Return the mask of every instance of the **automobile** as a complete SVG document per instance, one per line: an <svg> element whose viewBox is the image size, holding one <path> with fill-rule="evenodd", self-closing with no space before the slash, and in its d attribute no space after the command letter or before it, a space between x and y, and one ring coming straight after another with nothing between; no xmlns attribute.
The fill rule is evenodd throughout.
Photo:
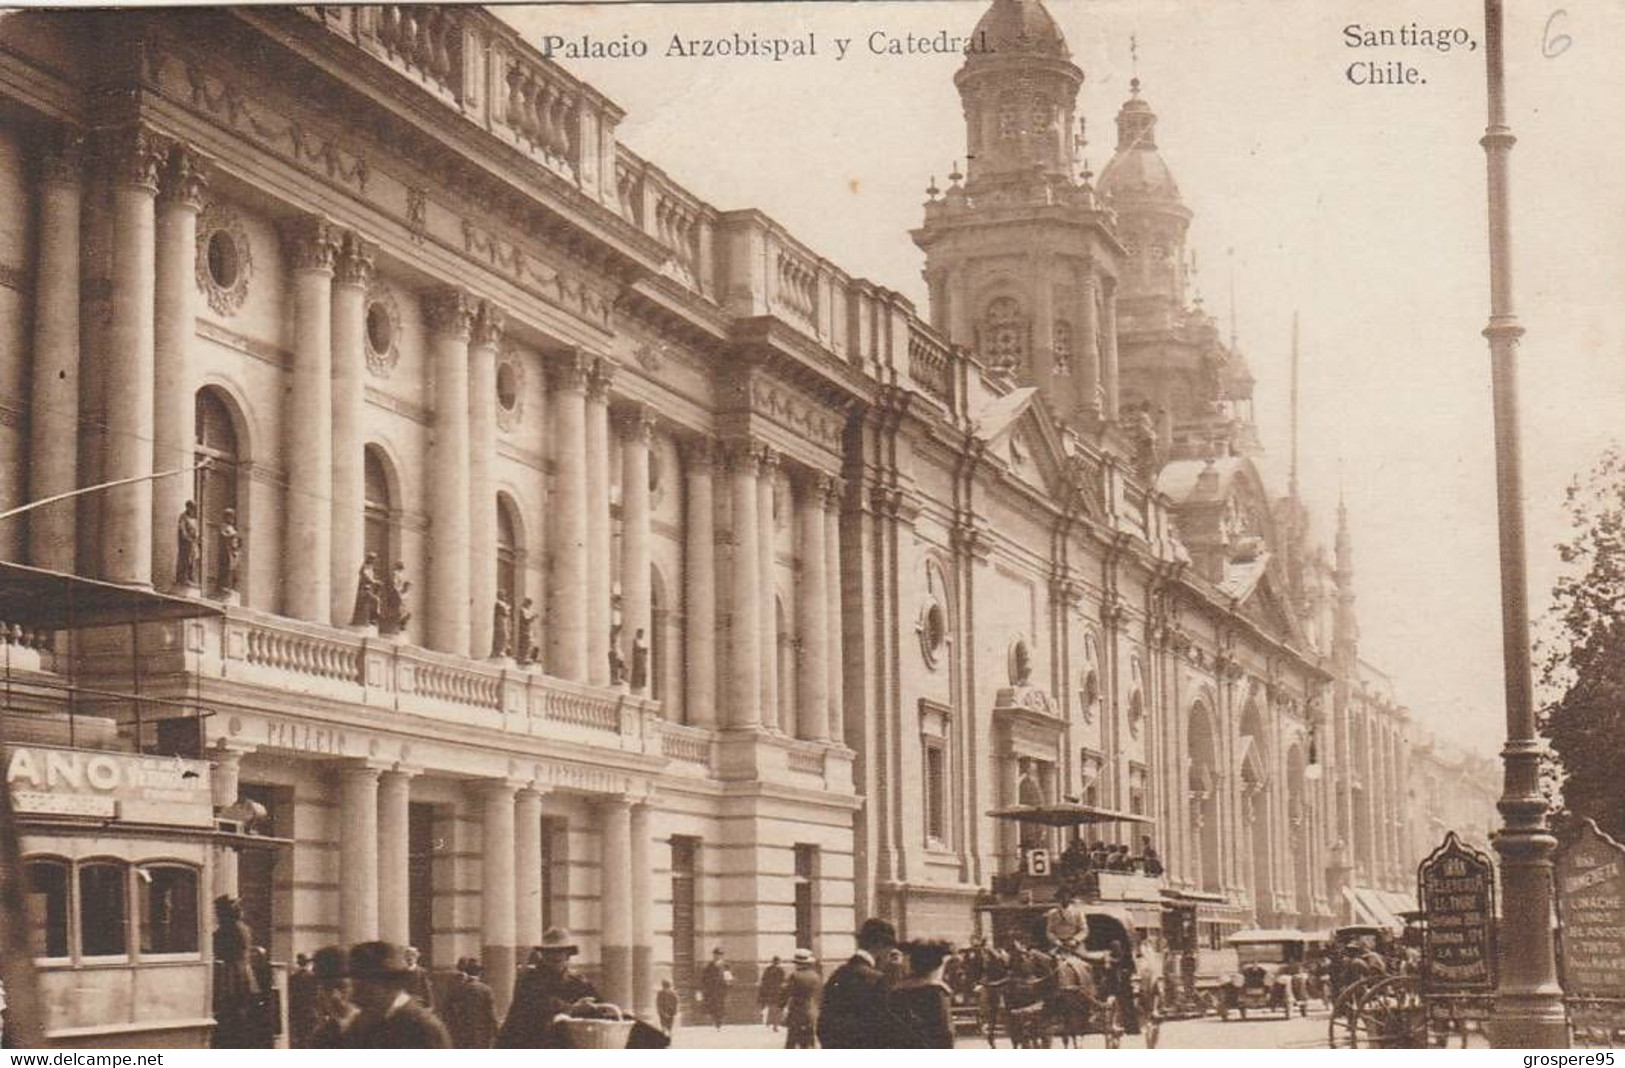
<svg viewBox="0 0 1625 1068"><path fill-rule="evenodd" d="M1296 1005L1301 1015L1307 1015L1307 951L1315 937L1301 931L1286 929L1256 929L1239 931L1226 940L1237 956L1237 969L1228 975L1216 991L1220 1020L1228 1020L1233 1012L1245 1021L1249 1009L1278 1011L1289 1020Z"/></svg>

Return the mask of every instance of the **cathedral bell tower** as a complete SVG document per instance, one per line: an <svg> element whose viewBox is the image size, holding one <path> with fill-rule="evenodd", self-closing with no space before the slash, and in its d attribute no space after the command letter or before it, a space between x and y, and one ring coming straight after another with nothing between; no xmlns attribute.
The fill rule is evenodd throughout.
<svg viewBox="0 0 1625 1068"><path fill-rule="evenodd" d="M966 174L954 168L945 191L930 183L923 225L911 235L925 254L933 325L952 341L973 350L986 365L1010 376L1017 385L1037 387L1056 418L1089 432L1117 419L1117 279L1124 252L1114 232L1113 215L1094 193L1088 172L1079 175L1074 136L1077 96L1085 75L1072 61L1063 35L1041 0L994 0L976 27L976 40L986 40L992 51L969 55L955 77L967 126Z"/></svg>

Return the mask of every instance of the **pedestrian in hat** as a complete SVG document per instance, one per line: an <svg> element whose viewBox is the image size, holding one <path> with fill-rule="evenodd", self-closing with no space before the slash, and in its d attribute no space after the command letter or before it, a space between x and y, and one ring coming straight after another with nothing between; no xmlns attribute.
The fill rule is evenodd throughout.
<svg viewBox="0 0 1625 1068"><path fill-rule="evenodd" d="M254 934L244 921L239 901L231 895L220 895L214 903L217 926L213 934L214 974L213 1006L216 1025L210 1041L213 1048L268 1048L261 1024L263 998L266 992L254 970L251 955Z"/></svg>
<svg viewBox="0 0 1625 1068"><path fill-rule="evenodd" d="M823 1049L911 1048L909 1032L891 1011L889 986L878 964L897 944L896 929L889 921L871 917L863 923L858 933L856 953L831 975L823 990L816 1034Z"/></svg>
<svg viewBox="0 0 1625 1068"><path fill-rule="evenodd" d="M661 988L657 994L656 1003L661 1029L669 1035L674 1032L679 1009L679 998L671 979L662 979Z"/></svg>
<svg viewBox="0 0 1625 1068"><path fill-rule="evenodd" d="M782 992L787 974L780 957L773 955L770 965L763 971L758 988L758 1013L765 1012L766 1023L774 1033L778 1030L783 1011Z"/></svg>
<svg viewBox="0 0 1625 1068"><path fill-rule="evenodd" d="M891 1007L910 1030L912 1048L955 1048L950 1009L950 991L943 979L944 966L952 950L946 942L936 941L907 942L901 949L908 965L908 974L892 990Z"/></svg>
<svg viewBox="0 0 1625 1068"><path fill-rule="evenodd" d="M818 1014L818 1005L823 983L810 949L799 948L794 951L791 971L784 982L785 1024L787 1036L785 1049L814 1049Z"/></svg>
<svg viewBox="0 0 1625 1068"><path fill-rule="evenodd" d="M496 1039L496 1048L567 1048L556 1022L574 1010L587 1008L600 1000L597 989L570 969L570 961L579 948L566 930L554 927L547 930L534 954L538 964L519 978L509 1010Z"/></svg>
<svg viewBox="0 0 1625 1068"><path fill-rule="evenodd" d="M316 1002L316 980L312 970L312 960L307 954L299 953L295 959L295 967L288 977L289 1048L307 1048L309 1035L317 1023Z"/></svg>
<svg viewBox="0 0 1625 1068"><path fill-rule="evenodd" d="M311 972L315 987L315 1024L306 1039L306 1048L321 1049L343 1048L344 1033L360 1014L351 1000L348 976L348 953L340 946L327 946L317 950L312 959Z"/></svg>
<svg viewBox="0 0 1625 1068"><path fill-rule="evenodd" d="M445 1023L456 1048L471 1049L489 1049L494 1041L499 1025L492 988L483 981L483 967L476 958L466 957L459 959L453 981L445 997Z"/></svg>
<svg viewBox="0 0 1625 1068"><path fill-rule="evenodd" d="M361 1015L345 1032L343 1047L359 1049L451 1049L450 1036L439 1018L415 999L409 991L413 979L412 966L403 946L387 942L373 941L358 944L351 949L349 963L352 997Z"/></svg>
<svg viewBox="0 0 1625 1068"><path fill-rule="evenodd" d="M409 994L427 1009L436 1009L430 974L421 964L421 954L417 947L408 945L403 948L410 972L407 989Z"/></svg>
<svg viewBox="0 0 1625 1068"><path fill-rule="evenodd" d="M719 1031L724 1021L728 989L734 981L734 977L726 962L724 951L719 945L713 949L712 958L702 971L700 985L702 998L706 1012Z"/></svg>

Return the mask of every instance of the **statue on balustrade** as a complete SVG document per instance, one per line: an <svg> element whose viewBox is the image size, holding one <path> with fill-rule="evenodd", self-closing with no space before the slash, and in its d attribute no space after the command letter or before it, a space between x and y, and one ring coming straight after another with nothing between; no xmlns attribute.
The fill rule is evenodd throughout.
<svg viewBox="0 0 1625 1068"><path fill-rule="evenodd" d="M632 648L630 684L634 693L642 692L648 683L649 647L644 635L644 630L640 628L635 632Z"/></svg>
<svg viewBox="0 0 1625 1068"><path fill-rule="evenodd" d="M380 582L378 574L378 560L376 552L368 552L358 574L357 589L351 622L352 626L371 626L379 623L380 609Z"/></svg>
<svg viewBox="0 0 1625 1068"><path fill-rule="evenodd" d="M509 602L502 594L497 593L493 606L493 637L490 655L493 658L504 658L512 655L510 624L511 610Z"/></svg>
<svg viewBox="0 0 1625 1068"><path fill-rule="evenodd" d="M389 580L383 587L380 626L381 633L391 635L403 633L412 617L407 607L406 597L413 584L405 577L405 564L397 560L393 566Z"/></svg>
<svg viewBox="0 0 1625 1068"><path fill-rule="evenodd" d="M202 561L201 548L201 528L196 502L188 500L178 521L177 528L177 561L175 571L175 585L183 587L198 587L200 578Z"/></svg>
<svg viewBox="0 0 1625 1068"><path fill-rule="evenodd" d="M539 659L539 648L537 643L539 615L533 606L533 600L527 596L523 601L518 617L516 649L518 660L522 666L530 665Z"/></svg>
<svg viewBox="0 0 1625 1068"><path fill-rule="evenodd" d="M235 521L235 510L227 507L222 514L222 520L218 533L219 559L218 586L222 593L236 593L239 588L243 540Z"/></svg>
<svg viewBox="0 0 1625 1068"><path fill-rule="evenodd" d="M621 650L621 624L617 623L611 627L608 652L610 685L623 685L626 680L626 663Z"/></svg>

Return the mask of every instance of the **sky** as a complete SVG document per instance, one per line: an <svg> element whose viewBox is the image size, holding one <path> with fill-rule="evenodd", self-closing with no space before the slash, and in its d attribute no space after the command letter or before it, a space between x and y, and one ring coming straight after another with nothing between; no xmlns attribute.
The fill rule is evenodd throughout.
<svg viewBox="0 0 1625 1068"><path fill-rule="evenodd" d="M1493 444L1485 325L1488 313L1482 7L1459 0L1278 3L1274 0L1047 0L1086 78L1079 100L1097 173L1115 145L1114 117L1136 68L1159 119L1157 140L1195 216L1190 230L1205 305L1227 329L1233 303L1239 342L1253 369L1266 470L1285 488L1291 316L1301 316L1300 478L1320 536L1330 543L1340 491L1347 501L1354 541L1363 655L1393 677L1398 697L1426 727L1489 754L1504 737ZM626 109L619 138L717 209L760 208L843 269L905 293L926 309L921 255L909 239L932 177L940 184L966 150L963 116L952 80L960 55L871 56L868 35L969 34L989 0L869 0L859 3L624 3L505 7L497 10L539 47L547 36L645 41L645 58L554 58ZM1531 603L1538 617L1561 568L1554 546L1566 533L1562 491L1614 438L1624 406L1625 179L1625 5L1611 0L1508 4L1507 54L1517 312L1527 330L1520 357ZM788 59L667 57L670 38L730 37L734 32L766 38L817 35L818 55ZM1347 28L1458 31L1454 47L1350 47ZM1353 85L1350 64L1414 67L1416 85ZM845 59L836 59L835 37L853 38Z"/></svg>

